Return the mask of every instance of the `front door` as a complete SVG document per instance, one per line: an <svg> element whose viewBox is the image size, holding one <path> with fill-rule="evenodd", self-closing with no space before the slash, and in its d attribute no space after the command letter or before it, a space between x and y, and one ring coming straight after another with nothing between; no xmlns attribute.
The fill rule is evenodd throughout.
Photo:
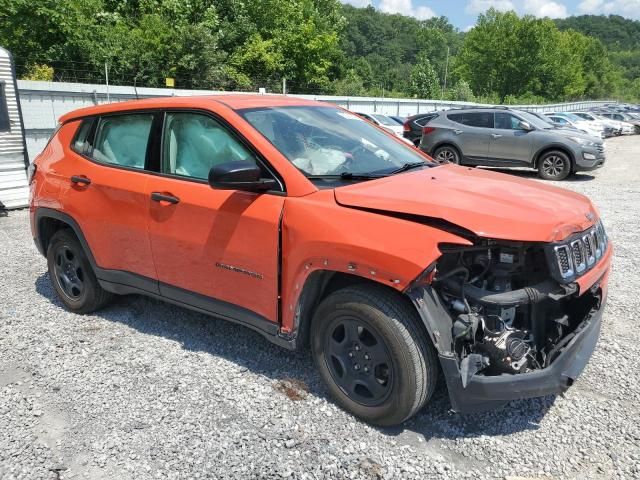
<svg viewBox="0 0 640 480"><path fill-rule="evenodd" d="M257 155L216 119L208 114L192 112L166 112L162 134L161 171L163 175L150 178L147 193L149 213L149 235L162 295L177 301L250 323L257 318L277 322L278 313L279 223L285 197L276 193L257 193L229 190L214 190L207 184L209 169L217 164L235 161L252 161L263 166Z"/></svg>

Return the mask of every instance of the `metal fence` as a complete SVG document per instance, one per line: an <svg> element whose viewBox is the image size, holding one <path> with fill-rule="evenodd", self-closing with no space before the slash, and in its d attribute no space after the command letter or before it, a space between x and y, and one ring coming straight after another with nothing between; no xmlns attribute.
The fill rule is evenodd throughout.
<svg viewBox="0 0 640 480"><path fill-rule="evenodd" d="M55 127L60 116L72 110L101 103L168 96L187 96L237 93L230 92L199 90L188 90L153 88L138 88L130 86L110 86L95 84L86 84L46 82L19 80L18 85L26 133L27 146L31 160L41 151ZM488 106L479 103L436 100L330 96L318 95L290 95L297 97L327 102L341 106L355 112L370 113L382 113L387 115L408 116L419 113L455 108L463 108L473 106ZM541 112L574 110L579 111L616 102L612 101L581 101L568 103L537 105L514 105L509 107Z"/></svg>

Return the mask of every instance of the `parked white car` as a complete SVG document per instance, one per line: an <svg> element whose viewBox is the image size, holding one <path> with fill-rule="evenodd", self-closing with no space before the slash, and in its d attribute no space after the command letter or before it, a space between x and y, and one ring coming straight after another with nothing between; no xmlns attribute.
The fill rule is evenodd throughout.
<svg viewBox="0 0 640 480"><path fill-rule="evenodd" d="M604 128L570 113L562 112L557 113L545 113L545 115L555 122L562 125L571 126L588 134L597 138L605 138Z"/></svg>
<svg viewBox="0 0 640 480"><path fill-rule="evenodd" d="M408 140L404 138L404 128L402 124L400 124L391 118L385 115L376 113L367 114L358 112L353 112L357 115L368 120L373 123L390 132L393 133L407 143L413 145L413 143Z"/></svg>
<svg viewBox="0 0 640 480"><path fill-rule="evenodd" d="M612 128L619 135L635 134L635 127L631 124L627 122L623 122L601 116L595 113L591 112L570 112L586 120L600 122L605 128Z"/></svg>

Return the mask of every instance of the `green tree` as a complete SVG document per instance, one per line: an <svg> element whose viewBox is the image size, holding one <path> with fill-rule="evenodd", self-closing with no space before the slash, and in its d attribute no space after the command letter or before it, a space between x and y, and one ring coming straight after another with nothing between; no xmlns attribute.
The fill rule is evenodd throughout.
<svg viewBox="0 0 640 480"><path fill-rule="evenodd" d="M434 69L426 55L419 56L417 61L411 72L411 93L419 98L430 99L437 98L440 92L440 88L437 75Z"/></svg>

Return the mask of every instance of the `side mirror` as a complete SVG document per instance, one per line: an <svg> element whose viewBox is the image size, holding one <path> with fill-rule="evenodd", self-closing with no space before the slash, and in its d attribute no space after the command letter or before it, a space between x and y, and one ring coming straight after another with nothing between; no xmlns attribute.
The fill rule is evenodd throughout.
<svg viewBox="0 0 640 480"><path fill-rule="evenodd" d="M262 170L255 163L247 161L233 161L223 163L213 167L209 170L208 181L209 185L214 189L227 190L238 190L254 192L264 192L276 188L278 184L275 180L262 178Z"/></svg>
<svg viewBox="0 0 640 480"><path fill-rule="evenodd" d="M533 128L530 123L529 123L525 121L520 121L518 124L519 128L525 131L532 131L533 129Z"/></svg>

